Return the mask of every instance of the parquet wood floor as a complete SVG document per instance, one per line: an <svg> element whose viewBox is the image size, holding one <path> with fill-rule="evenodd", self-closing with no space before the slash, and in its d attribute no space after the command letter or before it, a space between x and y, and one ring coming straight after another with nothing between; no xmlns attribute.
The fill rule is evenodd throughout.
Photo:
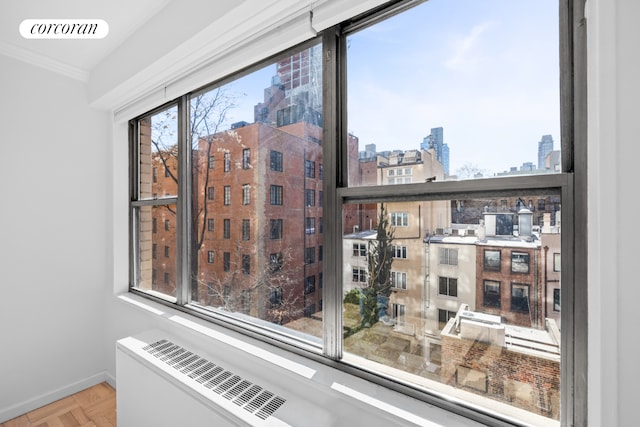
<svg viewBox="0 0 640 427"><path fill-rule="evenodd" d="M116 391L108 384L104 382L87 389L16 418L0 424L0 427L116 427Z"/></svg>

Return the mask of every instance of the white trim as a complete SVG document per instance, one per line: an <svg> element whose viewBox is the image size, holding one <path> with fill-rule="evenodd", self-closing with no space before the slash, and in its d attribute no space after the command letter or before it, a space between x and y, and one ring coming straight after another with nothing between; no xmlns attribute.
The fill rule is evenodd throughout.
<svg viewBox="0 0 640 427"><path fill-rule="evenodd" d="M81 68L75 67L41 54L33 52L28 50L0 40L0 54L25 62L79 81L85 83L89 82L90 72Z"/></svg>

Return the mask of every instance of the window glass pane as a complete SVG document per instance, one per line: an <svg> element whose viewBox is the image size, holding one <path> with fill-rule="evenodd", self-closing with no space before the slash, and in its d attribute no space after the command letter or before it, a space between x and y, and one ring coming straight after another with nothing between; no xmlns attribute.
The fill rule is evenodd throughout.
<svg viewBox="0 0 640 427"><path fill-rule="evenodd" d="M193 201L193 268L195 284L191 289L192 301L206 308L271 328L276 327L319 343L323 328L319 311L322 291L316 284L323 267L315 255L315 248L322 244L322 235L315 232L315 218L321 217L322 208L315 204L315 196L323 186L311 167L322 161L321 47L317 45L302 50L229 83L191 96L192 146L195 153L192 172L193 195L201 195ZM221 188L222 196L212 199L201 196L207 187ZM223 167L208 168L206 162L212 155L223 160ZM209 219L224 226L214 232L202 232ZM218 254L211 263L207 257L209 250Z"/></svg>
<svg viewBox="0 0 640 427"><path fill-rule="evenodd" d="M140 290L157 292L174 297L176 296L176 288L177 266L175 257L176 251L176 204L161 206L144 206L136 208L138 221L137 225L139 236L137 256L139 264L135 286Z"/></svg>
<svg viewBox="0 0 640 427"><path fill-rule="evenodd" d="M178 167L177 124L177 107L174 106L153 115L139 120L139 199L159 198L177 195Z"/></svg>
<svg viewBox="0 0 640 427"><path fill-rule="evenodd" d="M407 11L350 35L347 42L349 186L386 185L484 177L560 172L559 66L558 1L520 1L430 0ZM376 165L390 165L384 174L375 174Z"/></svg>
<svg viewBox="0 0 640 427"><path fill-rule="evenodd" d="M477 199L346 204L343 211L343 242L344 340L345 360L356 360L359 366L388 373L422 386L435 388L503 414L516 414L517 418L533 425L553 425L559 419L560 399L560 321L559 302L560 276L554 272L554 254L560 254L560 203L556 194L538 196L559 203L544 203L545 210L528 209L528 194ZM391 221L393 212L406 212L406 226L396 225ZM513 259L528 260L528 270L513 267ZM406 259L393 256L397 247L406 247ZM366 256L359 254L363 244Z"/></svg>

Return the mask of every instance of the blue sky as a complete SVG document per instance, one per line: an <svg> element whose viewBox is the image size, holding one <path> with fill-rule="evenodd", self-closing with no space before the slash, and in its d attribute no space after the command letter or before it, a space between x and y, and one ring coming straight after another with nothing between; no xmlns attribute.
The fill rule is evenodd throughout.
<svg viewBox="0 0 640 427"><path fill-rule="evenodd" d="M499 172L527 161L537 164L537 143L543 134L551 134L555 142L555 149L559 149L558 16L557 0L504 0L500 1L454 0L431 0L405 13L353 35L349 40L348 66L349 74L349 130L360 138L361 145L375 143L378 149L417 148L432 127L444 127L444 140L451 149L450 170L453 174L460 166L470 163L492 172Z"/></svg>
<svg viewBox="0 0 640 427"><path fill-rule="evenodd" d="M450 172L454 175L459 167L470 164L490 173L501 172L525 162L537 163L537 143L543 135L552 134L556 149L560 148L559 119L558 0L431 0L406 12L354 34L348 38L348 130L360 138L361 151L368 143L374 143L379 151L390 149L417 149L432 127L444 127L444 141L451 147ZM229 122L244 120L253 122L253 106L260 101L275 72L275 64L234 83L234 90L240 95L241 107L230 113Z"/></svg>

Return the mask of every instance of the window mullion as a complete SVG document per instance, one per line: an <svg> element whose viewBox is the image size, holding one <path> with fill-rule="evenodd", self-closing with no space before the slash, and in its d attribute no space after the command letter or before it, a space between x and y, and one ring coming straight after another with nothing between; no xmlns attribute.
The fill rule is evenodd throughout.
<svg viewBox="0 0 640 427"><path fill-rule="evenodd" d="M177 267L176 294L178 306L188 304L191 300L191 239L191 197L191 185L192 155L189 119L190 115L189 108L189 97L185 95L178 100L178 148L179 152L178 185L177 228L176 241L177 251Z"/></svg>
<svg viewBox="0 0 640 427"><path fill-rule="evenodd" d="M342 243L342 202L336 189L341 183L347 172L340 166L347 158L340 154L342 149L339 141L343 140L343 120L341 111L344 83L344 39L339 38L339 28L335 27L325 31L323 35L323 160L324 174L323 201L326 223L324 234L324 245L327 249L323 262L325 282L323 312L323 352L328 357L339 360L342 356Z"/></svg>

